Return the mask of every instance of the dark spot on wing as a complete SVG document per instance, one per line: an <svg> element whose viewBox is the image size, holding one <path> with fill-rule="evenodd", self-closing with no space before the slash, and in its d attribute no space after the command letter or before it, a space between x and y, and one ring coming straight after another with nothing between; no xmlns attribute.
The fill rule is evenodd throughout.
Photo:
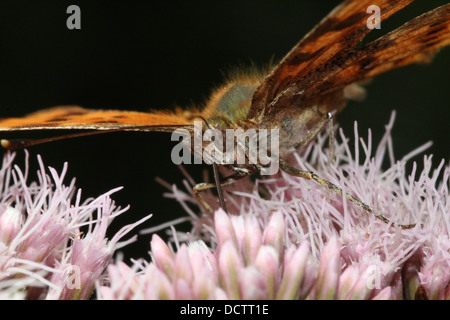
<svg viewBox="0 0 450 320"><path fill-rule="evenodd" d="M427 37L440 32L446 28L446 25L442 24L442 22L438 22L440 23L437 23L430 25L428 32L426 34Z"/></svg>
<svg viewBox="0 0 450 320"><path fill-rule="evenodd" d="M440 31L442 30L440 29L433 29L429 30L426 34L426 36L430 36L439 32Z"/></svg>
<svg viewBox="0 0 450 320"><path fill-rule="evenodd" d="M438 43L439 43L439 39L437 38L435 39L429 39L429 40L425 42L419 47L418 52L426 52L428 51L434 46Z"/></svg>
<svg viewBox="0 0 450 320"><path fill-rule="evenodd" d="M289 65L298 65L306 61L308 61L320 54L322 51L323 53L324 48L323 47L312 53L300 52L295 54L287 63Z"/></svg>
<svg viewBox="0 0 450 320"><path fill-rule="evenodd" d="M88 113L87 111L70 111L72 112L68 112L64 114L68 117L73 116L77 116L84 115Z"/></svg>
<svg viewBox="0 0 450 320"><path fill-rule="evenodd" d="M62 122L67 121L67 118L55 118L47 120L47 122Z"/></svg>
<svg viewBox="0 0 450 320"><path fill-rule="evenodd" d="M357 25L359 22L364 21L367 15L365 12L358 12L341 21L335 18L330 18L322 24L313 32L309 38L309 41L313 41L315 40L324 34L331 31L337 31L345 29L355 25L355 31L361 28L367 29L365 24Z"/></svg>
<svg viewBox="0 0 450 320"><path fill-rule="evenodd" d="M430 28L434 28L433 27L441 25L445 23L447 21L445 20L442 20L438 21L429 25ZM442 28L445 26L440 27Z"/></svg>
<svg viewBox="0 0 450 320"><path fill-rule="evenodd" d="M123 115L122 115L116 115L112 117L115 119L123 119L127 117Z"/></svg>
<svg viewBox="0 0 450 320"><path fill-rule="evenodd" d="M106 121L102 120L100 121L94 121L94 123L103 124L118 123L120 122L113 120Z"/></svg>
<svg viewBox="0 0 450 320"><path fill-rule="evenodd" d="M335 31L344 29L357 24L359 22L363 20L364 21L367 16L367 12L357 12L346 19L342 21L340 21L336 19L333 19L329 22L331 22L329 26L331 31L332 30L336 30ZM363 27L366 27L365 23Z"/></svg>
<svg viewBox="0 0 450 320"><path fill-rule="evenodd" d="M365 57L359 61L359 65L361 69L370 69L374 67L377 63L377 58L373 56L367 56Z"/></svg>

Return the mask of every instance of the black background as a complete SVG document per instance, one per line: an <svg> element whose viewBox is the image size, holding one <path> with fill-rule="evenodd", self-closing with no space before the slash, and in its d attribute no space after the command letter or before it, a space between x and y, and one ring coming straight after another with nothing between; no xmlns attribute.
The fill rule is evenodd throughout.
<svg viewBox="0 0 450 320"><path fill-rule="evenodd" d="M340 1L160 1L4 1L0 3L0 117L19 116L36 110L57 105L76 104L86 107L144 111L202 103L212 88L220 84L224 74L233 66L266 65L272 58L279 60L317 23ZM123 190L113 196L118 205L131 207L125 218L116 220L114 228L150 213L155 216L146 223L146 228L184 214L177 203L162 197L164 189L154 181L156 176L181 186L182 175L170 159L170 152L174 144L168 134L146 133L116 133L57 142L30 148L32 168L36 168L35 155L42 154L45 164L54 167L60 171L65 161L69 162L68 177L77 177L77 186L83 189L84 197L97 196L117 186L125 186ZM449 159L450 90L449 86L450 50L445 48L429 66L409 66L378 77L368 86L368 98L362 103L350 103L337 119L349 137L353 137L353 122L358 119L361 136L366 137L368 128L372 128L377 143L393 110L397 110L397 118L393 133L396 158L432 139L435 145L427 152L435 154L435 165L443 158ZM374 39L420 14L447 2L421 0L386 21L382 21L381 30L374 30L368 39ZM75 4L81 8L81 30L70 30L66 28L67 6ZM130 256L139 257L148 252L150 236L143 236L138 244L131 246ZM3 137L44 137L49 133L7 133ZM191 165L186 168L200 182L203 166ZM18 158L23 158L23 153L19 151Z"/></svg>

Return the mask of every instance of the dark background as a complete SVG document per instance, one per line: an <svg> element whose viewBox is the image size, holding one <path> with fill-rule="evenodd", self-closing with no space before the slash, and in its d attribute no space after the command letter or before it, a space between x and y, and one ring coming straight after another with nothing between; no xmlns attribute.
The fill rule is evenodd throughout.
<svg viewBox="0 0 450 320"><path fill-rule="evenodd" d="M340 1L163 1L2 1L0 5L0 117L19 116L40 109L57 105L76 104L86 107L146 111L202 103L214 87L220 84L224 74L233 66L266 65L272 58L279 60L317 23ZM180 215L183 211L175 201L162 198L163 188L154 181L156 176L181 186L182 175L170 159L170 152L174 144L168 134L146 133L115 133L57 142L30 148L32 168L36 168L35 155L41 154L46 165L54 167L60 171L65 161L69 162L68 177L77 177L77 186L83 189L84 197L97 196L117 186L125 186L123 190L113 196L118 205L131 207L125 218L116 220L114 228L150 213L155 215L145 226L156 225ZM448 48L441 52L431 64L410 66L378 77L368 86L368 98L362 103L350 103L337 119L349 137L353 137L353 122L358 119L361 136L366 137L368 128L372 128L377 143L394 108L398 112L393 134L397 159L423 143L433 139L434 145L427 153L434 153L436 166L441 158L449 159L450 90L449 86L450 52ZM447 2L421 0L381 24L381 30L374 30L368 39L373 39L424 12ZM67 6L75 4L81 7L81 30L67 30ZM142 236L140 243L130 247L129 256L139 257L149 250L150 236ZM8 133L1 137L44 137L49 133ZM200 182L203 167L191 165L186 169Z"/></svg>

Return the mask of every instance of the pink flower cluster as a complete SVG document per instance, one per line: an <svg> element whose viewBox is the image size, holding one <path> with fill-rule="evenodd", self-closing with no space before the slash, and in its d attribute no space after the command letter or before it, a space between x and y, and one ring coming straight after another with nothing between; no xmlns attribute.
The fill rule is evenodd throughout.
<svg viewBox="0 0 450 320"><path fill-rule="evenodd" d="M38 157L40 168L38 175L38 182L27 183L28 167L23 171L17 166L13 166L14 154L6 153L0 173L0 299L89 299L95 288L95 284L110 261L115 249L120 246L119 240L137 224L126 226L110 240L106 239L106 229L114 218L128 209L117 208L109 196L121 188L110 191L95 199L91 199L81 202L81 192L75 188L73 179L67 187L63 182L67 169L67 163L60 175L51 167L48 175L40 157Z"/></svg>
<svg viewBox="0 0 450 320"><path fill-rule="evenodd" d="M139 261L130 267L121 262L108 267L109 283L99 286L98 297L106 299L450 299L450 166L442 161L436 169L432 169L431 157L423 157L424 169L418 174L415 163L411 175L406 176L405 167L407 160L427 148L428 143L397 161L394 160L390 133L395 117L394 113L384 136L373 155L370 131L367 143L360 139L355 123L355 143L352 149L341 132L342 142L335 145L336 166L330 162L325 147L326 137L321 137L293 159L299 168L316 172L355 196L398 225L416 223L413 229L404 229L386 224L339 195L315 183L284 174L251 183L245 181L227 190L228 215L219 209L213 217L205 216L197 217L188 205L194 201L192 196L173 187L169 196L178 200L190 215L193 225L192 233L172 233L177 250L173 250L155 234L151 243L152 262ZM382 163L388 155L391 167L382 170Z"/></svg>
<svg viewBox="0 0 450 320"><path fill-rule="evenodd" d="M17 167L12 167L13 155L6 154L0 174L0 298L88 299L94 290L98 299L450 299L450 165L442 162L436 167L432 167L431 156L424 156L422 171L414 162L411 174L406 172L407 161L427 148L427 143L396 162L392 146L391 131L395 117L394 113L380 144L373 148L370 130L366 142L360 138L355 124L354 146L350 146L345 136L340 131L341 142L335 141L333 162L326 148L327 136L320 136L306 148L293 156L289 161L300 169L313 171L356 197L395 224L417 224L412 229L405 229L385 223L340 195L316 183L281 173L251 182L249 178L225 189L228 214L218 208L213 217L205 213L198 215L199 210L191 191L192 179L186 181L187 193L171 185L169 195L180 203L188 214L159 228L171 227L167 243L154 233L151 243L151 260L141 259L128 264L124 261L111 262L115 250L123 244L118 241L141 221L125 227L110 240L105 238L106 229L113 218L126 210L116 207L109 197L117 188L97 198L81 202L80 192L75 189L73 180L67 187L63 183L66 167L59 176L51 167L48 175L39 157L40 169L38 183L27 183L28 168L23 172ZM188 233L176 232L173 225L186 220L192 221L192 230ZM205 194L208 203L218 202L214 196ZM383 168L386 158L391 164ZM155 232L155 228L142 231Z"/></svg>

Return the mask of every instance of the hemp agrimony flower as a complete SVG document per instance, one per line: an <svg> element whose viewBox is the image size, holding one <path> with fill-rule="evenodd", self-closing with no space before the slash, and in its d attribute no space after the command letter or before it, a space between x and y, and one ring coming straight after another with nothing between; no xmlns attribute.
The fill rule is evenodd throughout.
<svg viewBox="0 0 450 320"><path fill-rule="evenodd" d="M16 298L29 299L88 299L92 295L96 282L108 264L115 250L122 245L119 240L141 221L125 227L110 239L106 239L106 229L113 219L127 210L116 206L109 196L121 188L114 189L96 198L81 202L81 192L75 188L73 179L68 186L63 183L67 170L66 163L60 175L52 168L46 170L40 157L38 157L39 169L37 182L28 182L28 152L26 156L26 167L24 172L17 166L13 166L14 154L6 153L0 172L0 297L4 299Z"/></svg>
<svg viewBox="0 0 450 320"><path fill-rule="evenodd" d="M450 198L449 194L450 166L442 161L433 171L431 156L423 157L423 172L418 172L415 163L410 174L405 174L408 159L424 150L428 143L397 161L393 157L391 131L395 117L394 113L377 148L373 147L370 131L367 142L361 140L355 123L355 146L351 147L341 131L341 141L335 144L335 164L331 164L325 147L326 137L321 136L303 152L296 154L294 160L301 169L315 171L372 206L396 223L418 223L414 228L407 230L386 224L348 202L345 197L336 195L313 183L284 174L258 180L254 183L243 181L225 193L230 216L221 210L216 211L213 218L206 216L200 218L193 213L188 204L194 201L192 196L174 187L170 197L177 199L188 212L193 226L189 234L178 232L172 234L179 250L170 249L171 243L167 244L154 234L151 245L153 261L136 263L130 268L122 264L108 267L110 283L99 286L99 297L107 299L137 298L240 299L450 299ZM386 169L381 166L387 155L391 165Z"/></svg>

